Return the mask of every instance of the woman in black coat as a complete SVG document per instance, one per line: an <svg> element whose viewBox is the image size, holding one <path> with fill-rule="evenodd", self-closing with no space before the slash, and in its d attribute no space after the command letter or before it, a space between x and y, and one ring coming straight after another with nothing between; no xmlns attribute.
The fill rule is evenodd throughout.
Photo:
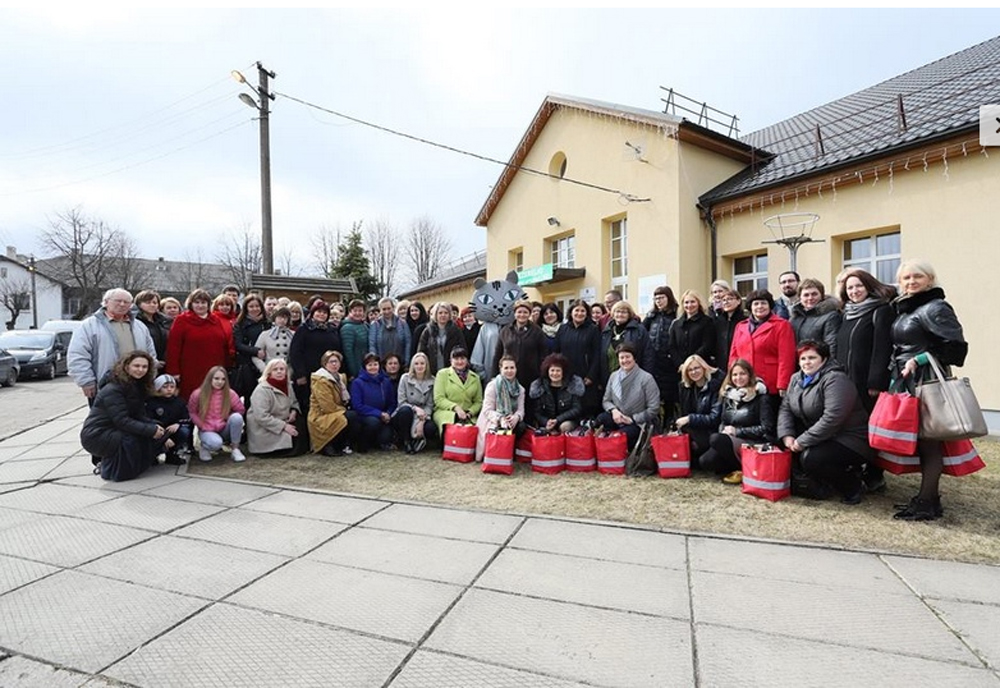
<svg viewBox="0 0 1000 688"><path fill-rule="evenodd" d="M414 301L409 306L405 321L410 331L411 337L411 345L414 349L410 354L415 353L423 331L429 322L429 317L426 309L420 301Z"/></svg>
<svg viewBox="0 0 1000 688"><path fill-rule="evenodd" d="M156 374L156 362L144 351L134 351L122 356L108 375L106 383L100 388L81 431L80 440L84 449L95 457L100 458L99 471L103 480L122 481L137 477L154 463L153 440L164 437L165 429L146 416L145 403Z"/></svg>
<svg viewBox="0 0 1000 688"><path fill-rule="evenodd" d="M531 384L538 376L542 362L548 351L545 336L539 326L530 321L532 309L531 303L521 302L514 307L514 322L501 328L498 338L494 359L497 363L504 356L512 356L516 361L518 382L526 389L530 389Z"/></svg>
<svg viewBox="0 0 1000 688"><path fill-rule="evenodd" d="M724 373L712 367L698 355L691 355L680 367L681 383L679 393L679 416L674 423L678 429L690 437L691 459L697 459L708 450L710 435L719 429L722 413L722 401L720 394Z"/></svg>
<svg viewBox="0 0 1000 688"><path fill-rule="evenodd" d="M653 299L654 307L646 316L642 323L649 333L649 342L654 354L653 368L651 372L659 388L661 402L667 410L667 420L673 417L673 409L677 401L679 377L678 371L679 361L674 359L669 348L671 324L675 321L679 305L670 286L661 286L654 290Z"/></svg>
<svg viewBox="0 0 1000 688"><path fill-rule="evenodd" d="M308 318L295 332L290 343L288 362L294 381L294 391L300 407L300 416L307 417L311 392L311 374L320 368L323 354L329 351L337 351L343 353L340 334L336 326L330 323L330 306L320 299L314 303Z"/></svg>
<svg viewBox="0 0 1000 688"><path fill-rule="evenodd" d="M837 338L841 323L840 305L835 298L826 298L824 285L818 280L811 278L801 280L798 291L799 301L791 309L789 321L795 334L796 345L808 340L825 342L829 348L833 357L837 356Z"/></svg>
<svg viewBox="0 0 1000 688"><path fill-rule="evenodd" d="M840 295L844 308L843 321L837 336L836 358L856 386L863 405L870 415L879 393L888 389L890 372L889 365L892 350L891 329L895 314L889 302L895 297L895 290L879 282L867 271L857 269L847 272Z"/></svg>
<svg viewBox="0 0 1000 688"><path fill-rule="evenodd" d="M417 351L427 355L432 378L441 370L449 367L452 349L459 347L464 349L465 341L462 332L452 319L452 309L450 303L442 301L434 304L431 311L433 318L426 326L419 328L421 332L417 346Z"/></svg>
<svg viewBox="0 0 1000 688"><path fill-rule="evenodd" d="M529 396L533 401L535 426L551 433L564 433L573 430L582 413L582 405L581 401L584 391L584 385L579 376L567 374L569 364L566 358L559 354L550 354L543 361L541 367L541 376L530 385Z"/></svg>
<svg viewBox="0 0 1000 688"><path fill-rule="evenodd" d="M236 373L233 386L237 394L245 398L245 403L248 403L260 373L254 362L255 358L263 360L264 356L261 349L256 346L256 342L262 333L271 327L265 315L263 301L259 296L252 294L245 298L242 309L234 324L233 333L236 355Z"/></svg>
<svg viewBox="0 0 1000 688"><path fill-rule="evenodd" d="M717 311L714 317L716 336L716 351L714 360L716 367L728 365L733 334L737 324L747 318L740 295L734 290L727 288L721 292L720 297L721 309Z"/></svg>
<svg viewBox="0 0 1000 688"><path fill-rule="evenodd" d="M707 362L713 363L716 352L716 337L714 321L706 313L704 303L700 295L692 290L683 292L681 299L682 316L671 324L669 335L669 350L674 361L683 361L692 355L698 355Z"/></svg>
<svg viewBox="0 0 1000 688"><path fill-rule="evenodd" d="M172 320L159 311L160 297L156 291L150 290L145 290L138 293L135 298L136 312L136 318L146 326L153 341L157 360L157 367L161 369L165 366L168 335Z"/></svg>
<svg viewBox="0 0 1000 688"><path fill-rule="evenodd" d="M600 386L603 391L612 372L618 369L619 365L617 347L624 343L631 343L635 349L634 358L639 367L646 372L652 371L655 366L654 352L649 343L649 335L647 331L636 318L635 312L627 301L618 301L612 306L611 317L603 331L601 337L599 361L600 365Z"/></svg>
<svg viewBox="0 0 1000 688"><path fill-rule="evenodd" d="M561 326L556 337L556 352L562 354L568 360L568 367L563 373L568 377L578 376L583 382L585 390L582 400L583 410L583 417L592 417L601 412L602 397L599 384L600 370L600 350L601 334L599 328L590 316L590 307L584 300L578 300L571 305L569 320Z"/></svg>

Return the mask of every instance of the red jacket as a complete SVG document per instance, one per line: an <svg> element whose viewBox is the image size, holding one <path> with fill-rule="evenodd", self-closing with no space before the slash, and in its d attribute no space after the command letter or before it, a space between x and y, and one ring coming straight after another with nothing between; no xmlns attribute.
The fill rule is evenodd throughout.
<svg viewBox="0 0 1000 688"><path fill-rule="evenodd" d="M235 354L235 347L230 324L211 312L204 319L189 311L185 311L176 317L168 335L165 372L180 377L180 395L182 399L188 399L192 391L199 388L209 370L216 365L228 366Z"/></svg>
<svg viewBox="0 0 1000 688"><path fill-rule="evenodd" d="M751 335L750 330L750 319L738 323L734 331L729 358L729 367L739 358L747 360L753 367L757 378L765 384L770 395L787 389L790 378L797 368L795 334L789 322L772 314L769 319L757 326Z"/></svg>

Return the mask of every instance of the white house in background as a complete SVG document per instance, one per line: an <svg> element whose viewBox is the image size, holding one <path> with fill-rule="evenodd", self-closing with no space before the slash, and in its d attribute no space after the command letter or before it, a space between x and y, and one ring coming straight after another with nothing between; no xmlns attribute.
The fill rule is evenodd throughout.
<svg viewBox="0 0 1000 688"><path fill-rule="evenodd" d="M26 256L19 256L14 247L8 246L5 255L0 255L0 325L4 329L30 329L36 325L40 327L49 319L62 319L62 283L35 270L34 289L32 285L32 275ZM11 322L13 315L8 305L22 302L26 307L19 313L15 322Z"/></svg>

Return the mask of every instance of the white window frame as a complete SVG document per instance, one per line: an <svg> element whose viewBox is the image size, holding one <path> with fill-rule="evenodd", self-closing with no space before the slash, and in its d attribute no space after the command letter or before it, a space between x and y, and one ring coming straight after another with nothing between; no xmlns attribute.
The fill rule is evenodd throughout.
<svg viewBox="0 0 1000 688"><path fill-rule="evenodd" d="M870 235L843 239L842 256L842 266L844 270L856 268L864 269L882 282L889 284L895 284L896 271L901 261L901 232L897 230L888 232L875 233ZM870 245L870 251L868 257L847 259L846 255L848 248L853 242L868 241ZM878 238L897 236L900 251L893 253L879 253L878 246ZM880 276L880 265L884 268Z"/></svg>
<svg viewBox="0 0 1000 688"><path fill-rule="evenodd" d="M554 267L561 268L575 268L575 234L567 234L550 240L550 261Z"/></svg>
<svg viewBox="0 0 1000 688"><path fill-rule="evenodd" d="M743 296L756 289L768 289L768 272L769 256L767 252L762 252L744 256L738 256L733 258L733 271L732 275L733 281L733 287ZM751 259L753 267L752 272L736 273L738 261L748 258ZM739 286L741 282L750 282L752 287L744 292ZM761 258L764 262L763 267L761 264Z"/></svg>
<svg viewBox="0 0 1000 688"><path fill-rule="evenodd" d="M611 289L616 289L621 292L624 299L628 300L628 237L627 216L609 222L609 272Z"/></svg>

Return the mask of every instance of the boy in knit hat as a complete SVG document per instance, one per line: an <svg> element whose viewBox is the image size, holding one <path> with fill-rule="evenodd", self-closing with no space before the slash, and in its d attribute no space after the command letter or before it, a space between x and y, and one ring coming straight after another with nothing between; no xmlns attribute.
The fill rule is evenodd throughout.
<svg viewBox="0 0 1000 688"><path fill-rule="evenodd" d="M177 395L177 386L175 378L167 373L154 378L154 395L148 398L146 404L147 416L166 430L162 438L155 441L154 449L157 461L172 465L183 465L191 452L192 425L187 406Z"/></svg>

